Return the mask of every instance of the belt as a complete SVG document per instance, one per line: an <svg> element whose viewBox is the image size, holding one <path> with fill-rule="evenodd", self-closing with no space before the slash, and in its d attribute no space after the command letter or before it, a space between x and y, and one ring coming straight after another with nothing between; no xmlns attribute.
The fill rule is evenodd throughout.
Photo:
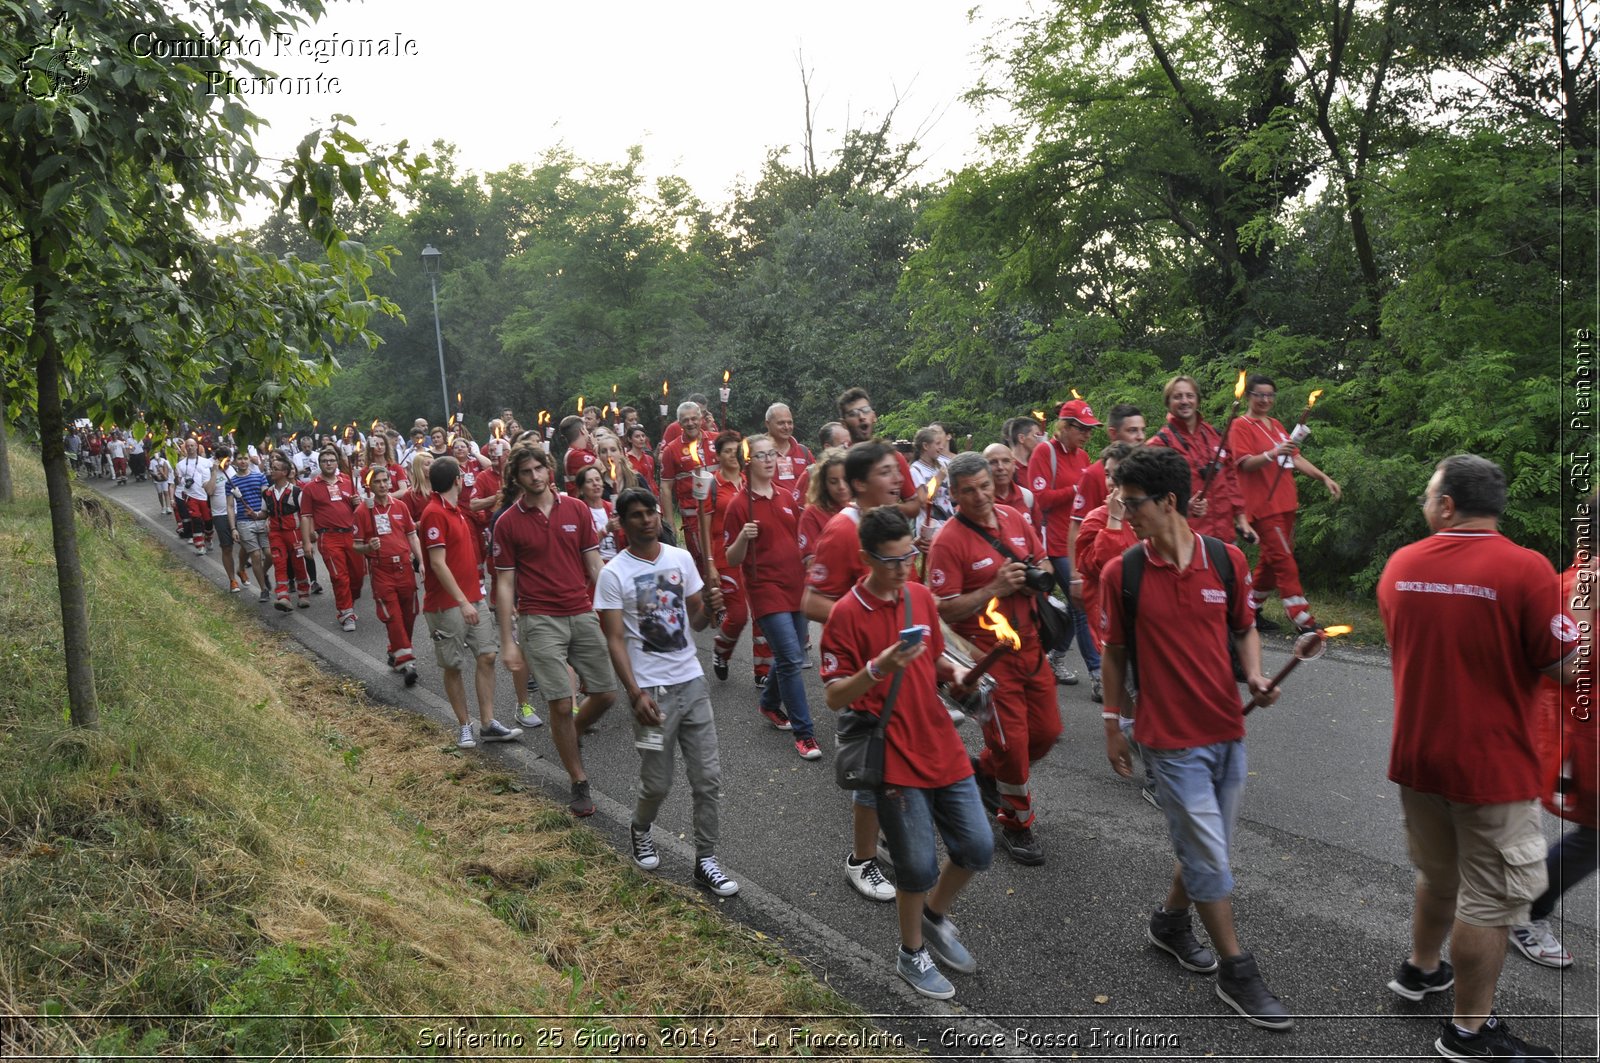
<svg viewBox="0 0 1600 1063"><path fill-rule="evenodd" d="M327 534L332 534L336 533L351 534L355 530L351 527L345 527L343 528L315 528L318 535Z"/></svg>
<svg viewBox="0 0 1600 1063"><path fill-rule="evenodd" d="M410 560L409 557L401 555L389 555L389 556L376 559L381 562L398 566L406 564Z"/></svg>

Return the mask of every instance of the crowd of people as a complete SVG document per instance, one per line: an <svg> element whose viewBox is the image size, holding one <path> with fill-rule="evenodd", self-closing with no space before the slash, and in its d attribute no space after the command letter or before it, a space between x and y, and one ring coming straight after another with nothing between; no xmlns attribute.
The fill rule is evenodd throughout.
<svg viewBox="0 0 1600 1063"><path fill-rule="evenodd" d="M1318 632L1293 555L1299 479L1315 480L1337 501L1342 487L1303 455L1306 432L1275 420L1276 382L1261 374L1246 380L1247 411L1218 429L1204 419L1194 378L1169 380L1159 428L1134 404L1111 405L1105 422L1075 393L1052 421L1022 415L1005 423L1000 440L956 452L945 426L931 424L900 444L880 439L870 395L851 387L808 447L780 401L748 435L717 425L703 396L690 396L656 442L631 407L595 407L528 431L505 409L480 441L459 421L245 444L190 432L177 452L134 453L124 433L76 438L68 449L153 481L163 510L198 555L217 547L232 592L255 587L262 605L305 610L327 582L341 630L356 631L364 588L387 635L389 664L407 686L419 681L412 635L421 611L463 747L513 740L548 721L577 817L595 812L579 736L625 696L639 759L630 856L645 871L661 865L651 830L680 756L693 794L694 880L721 897L739 891L718 862L721 779L711 689L691 632L711 629L710 672L725 682L736 645L749 630L760 714L806 762L825 758L804 677L815 641L827 709L888 713L882 787L852 792L844 875L864 899L896 903L900 938L895 970L921 995L944 1000L956 992L947 975L977 970L951 913L961 891L1001 851L1021 866L1046 862L1029 776L1063 734L1056 686L1079 683L1072 647L1101 706L1107 762L1164 815L1176 860L1145 934L1185 971L1215 975L1215 994L1252 1024L1280 1031L1295 1021L1240 941L1232 914L1232 839L1247 775L1244 715L1279 696L1262 667L1260 631ZM1498 534L1506 477L1487 460L1464 454L1441 461L1420 500L1431 535L1391 557L1377 595L1394 653L1395 727L1390 776L1399 785L1417 881L1413 944L1389 988L1410 1001L1455 987L1455 1009L1436 1045L1449 1058L1551 1056L1513 1036L1491 1007L1507 939L1531 961L1560 968L1573 962L1548 923L1559 897L1600 861L1592 690L1592 504L1567 574ZM510 670L519 701L513 724L495 717L496 664ZM1575 827L1548 855L1540 833L1538 801ZM983 748L971 757L957 731L964 707L977 710ZM1264 614L1276 596L1283 623ZM473 675L476 727L465 685Z"/></svg>

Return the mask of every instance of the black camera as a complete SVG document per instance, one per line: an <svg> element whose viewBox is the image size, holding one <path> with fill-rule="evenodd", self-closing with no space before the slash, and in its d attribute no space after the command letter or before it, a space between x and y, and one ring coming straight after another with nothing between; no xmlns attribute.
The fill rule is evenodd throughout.
<svg viewBox="0 0 1600 1063"><path fill-rule="evenodd" d="M1049 571L1038 567L1030 562L1025 562L1024 573L1024 585L1030 589L1042 595L1049 595L1055 586L1055 580L1053 574Z"/></svg>

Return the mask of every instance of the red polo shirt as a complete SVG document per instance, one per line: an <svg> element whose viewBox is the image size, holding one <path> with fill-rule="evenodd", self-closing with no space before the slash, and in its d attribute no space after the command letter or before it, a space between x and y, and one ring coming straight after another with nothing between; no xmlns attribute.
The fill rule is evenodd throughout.
<svg viewBox="0 0 1600 1063"><path fill-rule="evenodd" d="M349 475L340 472L332 484L319 476L302 486L302 511L310 516L313 528L318 531L353 528L353 515L359 500Z"/></svg>
<svg viewBox="0 0 1600 1063"><path fill-rule="evenodd" d="M956 519L949 520L936 534L928 557L927 584L939 599L946 600L976 591L991 582L1006 559L975 532ZM986 529L1009 548L1018 558L1039 560L1043 553L1038 539L1019 511L997 504L994 508L995 522ZM999 599L999 609L1027 646L1034 643L1038 638L1032 599L1025 591ZM997 641L996 636L982 627L979 622L984 610L950 625L982 652L992 649Z"/></svg>
<svg viewBox="0 0 1600 1063"><path fill-rule="evenodd" d="M474 540L478 530L462 508L444 501L443 495L434 494L425 507L419 527L419 534L427 556L424 566L424 597L423 608L425 612L440 612L456 607L459 603L446 592L432 569L433 550L444 550L447 566L464 597L473 605L482 600L483 594L479 579L477 553Z"/></svg>
<svg viewBox="0 0 1600 1063"><path fill-rule="evenodd" d="M380 541L379 551L375 554L364 555L373 574L398 566L403 567L408 583L413 581L410 565L412 558L409 535L416 529L409 510L403 501L390 497L386 505L380 508L373 504L363 505L353 514L357 541L362 542L377 537Z"/></svg>
<svg viewBox="0 0 1600 1063"><path fill-rule="evenodd" d="M1030 457L1027 472L1027 484L1033 491L1039 518L1045 529L1045 546L1050 557L1067 557L1067 532L1077 485L1084 471L1091 463L1086 449L1076 448L1069 453L1060 441L1053 438L1035 447ZM1055 457L1055 468L1052 474L1052 453Z"/></svg>
<svg viewBox="0 0 1600 1063"><path fill-rule="evenodd" d="M1548 560L1492 531L1444 530L1394 552L1379 579L1377 598L1391 648L1395 704L1389 778L1399 784L1467 804L1496 804L1541 797L1542 781L1537 749L1540 670L1564 658L1578 646L1578 629L1561 595L1560 581Z"/></svg>
<svg viewBox="0 0 1600 1063"><path fill-rule="evenodd" d="M1003 497L997 492L994 500L995 504L1007 506L1019 512L1030 527L1035 527L1035 518L1024 492L1023 486L1014 479L1010 491Z"/></svg>
<svg viewBox="0 0 1600 1063"><path fill-rule="evenodd" d="M760 527L759 537L747 545L742 571L751 615L758 618L774 613L800 611L806 573L801 563L798 541L799 507L794 495L785 488L774 484L770 498L744 491L736 492L725 515L723 557L726 558L726 548L749 521L754 520Z"/></svg>
<svg viewBox="0 0 1600 1063"><path fill-rule="evenodd" d="M1197 532L1231 542L1235 536L1234 512L1243 508L1233 461L1227 447L1223 446L1218 457L1219 467L1206 492L1208 506L1205 518L1189 518L1190 527ZM1199 419L1195 433L1188 433L1177 418L1169 414L1165 426L1146 439L1146 445L1165 446L1175 450L1184 457L1191 470L1191 500L1205 487L1203 470L1217 452L1221 435L1212 425Z"/></svg>
<svg viewBox="0 0 1600 1063"><path fill-rule="evenodd" d="M583 469L596 463L597 458L594 452L574 446L568 449L564 457L565 476L569 492L576 494L575 478Z"/></svg>
<svg viewBox="0 0 1600 1063"><path fill-rule="evenodd" d="M777 469L774 482L798 495L801 481L815 461L810 449L791 437L787 453L778 450Z"/></svg>
<svg viewBox="0 0 1600 1063"><path fill-rule="evenodd" d="M860 558L859 522L862 514L857 506L851 503L829 520L818 543L806 580L807 586L819 593L835 600L842 598L867 571Z"/></svg>
<svg viewBox="0 0 1600 1063"><path fill-rule="evenodd" d="M1234 569L1234 599L1232 615L1228 614L1226 589L1196 533L1190 565L1180 572L1144 543L1145 561L1135 624L1139 684L1134 727L1135 741L1157 749L1179 749L1242 739L1245 733L1240 688L1234 681L1228 643L1232 631L1245 631L1254 624L1250 571L1241 551L1229 543L1225 549ZM1104 645L1124 645L1122 594L1123 557L1118 556L1104 566L1101 583L1102 631Z"/></svg>
<svg viewBox="0 0 1600 1063"><path fill-rule="evenodd" d="M1072 520L1081 522L1094 509L1104 504L1108 490L1106 472L1102 461L1097 460L1088 466L1078 483L1072 510Z"/></svg>
<svg viewBox="0 0 1600 1063"><path fill-rule="evenodd" d="M906 583L905 592L910 595L913 623L928 625L927 649L906 668L886 731L884 779L887 785L931 789L952 785L973 774L966 750L937 694L936 664L945 648L933 594L920 584ZM821 678L826 683L849 678L896 641L906 621L903 600L880 600L859 584L849 589L836 605L823 629ZM850 707L879 714L894 680L886 675Z"/></svg>
<svg viewBox="0 0 1600 1063"><path fill-rule="evenodd" d="M555 494L555 503L548 516L518 497L493 526L493 557L496 570L515 570L516 610L519 615L559 617L577 616L594 608L584 555L599 548L591 512L586 504L570 496Z"/></svg>
<svg viewBox="0 0 1600 1063"><path fill-rule="evenodd" d="M827 524L835 514L830 512L819 505L812 504L804 506L797 527L797 544L800 557L809 565L809 561L813 558Z"/></svg>
<svg viewBox="0 0 1600 1063"><path fill-rule="evenodd" d="M1281 423L1270 417L1258 421L1252 417L1238 417L1230 428L1227 450L1232 454L1247 516L1251 519L1295 511L1298 503L1292 457L1281 457L1254 470L1246 470L1239 466L1245 458L1261 455L1290 438Z"/></svg>
<svg viewBox="0 0 1600 1063"><path fill-rule="evenodd" d="M693 496L693 472L711 463L710 444L703 431L700 437L685 444L680 437L676 442L662 444L661 473L663 490L671 489L674 506L681 517L697 517L701 502Z"/></svg>

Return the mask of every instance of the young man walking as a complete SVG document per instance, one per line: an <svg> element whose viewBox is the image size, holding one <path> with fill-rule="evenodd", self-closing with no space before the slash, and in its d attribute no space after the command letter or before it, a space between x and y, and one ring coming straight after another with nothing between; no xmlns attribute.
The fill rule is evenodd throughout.
<svg viewBox="0 0 1600 1063"><path fill-rule="evenodd" d="M627 544L601 571L593 601L614 668L633 709L636 748L640 751L639 794L630 824L633 862L643 870L655 870L661 862L650 831L672 784L675 755L681 751L692 794L696 883L722 898L737 894L740 885L723 873L716 856L720 822L721 780L716 727L706 681L689 630L705 630L721 600L718 588L706 586L688 552L660 542L660 513L654 496L643 488L630 488L620 493L615 510L625 529Z"/></svg>

